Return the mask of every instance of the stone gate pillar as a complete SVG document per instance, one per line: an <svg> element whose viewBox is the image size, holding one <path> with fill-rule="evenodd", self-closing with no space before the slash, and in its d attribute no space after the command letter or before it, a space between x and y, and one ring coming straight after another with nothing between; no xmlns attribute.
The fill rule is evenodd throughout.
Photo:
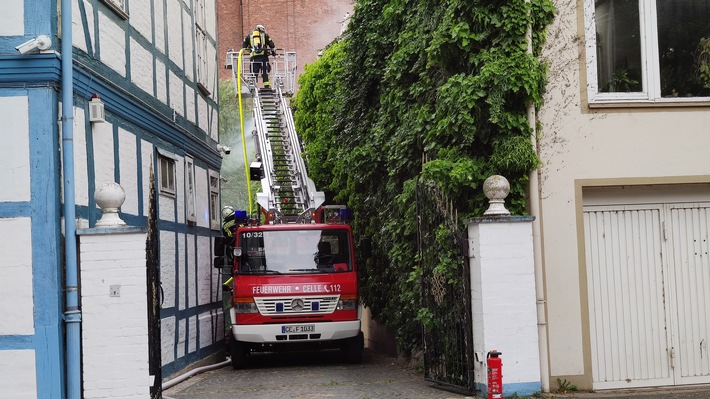
<svg viewBox="0 0 710 399"><path fill-rule="evenodd" d="M539 356L532 228L533 216L511 216L504 206L503 201L509 190L508 182L501 176L494 176L486 180L484 191L491 202L491 206L484 216L470 220L468 226L469 254L471 282L473 335L475 358L474 377L478 389L486 394L488 390L487 380L486 356L489 351L496 350L502 353L503 392L506 397L514 395L523 396L531 395L541 391L541 381Z"/></svg>
<svg viewBox="0 0 710 399"><path fill-rule="evenodd" d="M151 383L149 374L148 351L148 338L146 248L147 228L128 226L118 217L118 210L124 201L123 190L117 183L108 183L100 188L96 195L97 204L102 208L104 215L95 228L78 229L79 246L82 328L82 362L83 398L148 398Z"/></svg>

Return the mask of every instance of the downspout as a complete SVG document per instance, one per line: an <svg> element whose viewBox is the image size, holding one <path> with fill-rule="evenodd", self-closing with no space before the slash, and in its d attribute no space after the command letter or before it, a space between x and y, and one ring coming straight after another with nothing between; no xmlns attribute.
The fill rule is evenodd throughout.
<svg viewBox="0 0 710 399"><path fill-rule="evenodd" d="M545 290L545 280L543 270L542 241L541 229L542 219L542 210L540 205L541 191L540 184L541 171L538 166L529 176L530 198L530 213L536 217L532 224L533 232L534 260L534 268L536 299L541 381L542 392L550 392L549 373L549 364L546 307ZM540 155L540 147L537 137L537 122L535 106L531 101L527 105L527 118L531 131L531 141L536 154ZM532 21L527 26L526 34L527 50L528 54L533 54L532 35ZM526 0L529 6L530 0Z"/></svg>
<svg viewBox="0 0 710 399"><path fill-rule="evenodd" d="M81 372L80 331L81 315L78 298L78 275L76 233L75 189L74 172L73 123L73 87L72 22L72 2L67 0L61 0L61 60L62 124L63 187L64 193L63 211L64 215L65 239L65 307L64 320L66 324L66 393L68 399L77 399L82 397L81 388Z"/></svg>

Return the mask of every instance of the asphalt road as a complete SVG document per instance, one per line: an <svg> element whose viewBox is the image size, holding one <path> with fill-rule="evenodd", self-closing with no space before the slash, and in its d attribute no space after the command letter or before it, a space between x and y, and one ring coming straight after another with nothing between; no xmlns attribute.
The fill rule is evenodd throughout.
<svg viewBox="0 0 710 399"><path fill-rule="evenodd" d="M361 364L347 364L339 351L256 354L250 358L250 368L242 370L234 370L229 366L197 375L167 390L163 394L165 398L184 399L319 399L323 398L346 399L386 399L391 398L406 399L462 399L471 397L436 388L432 383L425 381L419 373L400 364L395 359L366 349Z"/></svg>

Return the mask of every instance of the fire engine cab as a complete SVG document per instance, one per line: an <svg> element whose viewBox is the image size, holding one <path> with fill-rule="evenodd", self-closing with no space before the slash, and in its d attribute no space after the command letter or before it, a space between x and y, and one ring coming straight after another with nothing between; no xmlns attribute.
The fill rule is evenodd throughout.
<svg viewBox="0 0 710 399"><path fill-rule="evenodd" d="M231 328L227 340L232 365L235 369L245 367L251 353L258 351L301 350L340 348L349 362L360 362L363 347L357 277L349 210L342 206L324 205L325 195L317 190L308 175L301 153L301 148L286 94L292 92L295 72L295 53L278 50L276 56L272 57L272 87L258 88L256 76L248 72L249 60L242 51L228 53L226 65L231 66L235 90L241 96L244 87L253 100L254 137L258 158L250 164L247 180L260 180L262 191L256 194L258 212L234 211L226 207L223 240L217 240L215 266L227 270L230 277L225 293L231 292L231 299L225 321Z"/></svg>

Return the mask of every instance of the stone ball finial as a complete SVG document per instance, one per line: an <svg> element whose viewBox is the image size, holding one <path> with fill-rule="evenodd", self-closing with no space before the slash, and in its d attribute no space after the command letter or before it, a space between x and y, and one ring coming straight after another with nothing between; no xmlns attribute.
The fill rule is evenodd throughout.
<svg viewBox="0 0 710 399"><path fill-rule="evenodd" d="M510 212L505 207L505 199L508 195L510 191L510 185L507 179L500 175L492 175L485 180L483 186L483 190L490 203L489 208L484 213L484 215L510 215Z"/></svg>
<svg viewBox="0 0 710 399"><path fill-rule="evenodd" d="M96 227L113 227L124 226L127 224L119 217L118 213L125 200L125 191L118 183L112 182L103 182L96 190L94 195L96 203L101 209L103 214L101 219L96 223Z"/></svg>

